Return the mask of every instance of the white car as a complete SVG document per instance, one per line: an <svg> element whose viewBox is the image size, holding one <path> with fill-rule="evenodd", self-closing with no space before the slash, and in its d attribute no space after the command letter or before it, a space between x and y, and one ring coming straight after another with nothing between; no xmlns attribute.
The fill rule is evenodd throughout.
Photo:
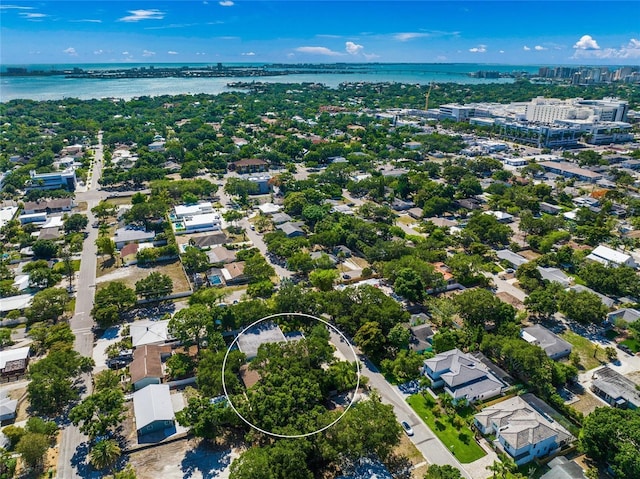
<svg viewBox="0 0 640 479"><path fill-rule="evenodd" d="M412 428L407 421L401 421L401 424L405 432L408 436L413 436L414 434L414 432Z"/></svg>

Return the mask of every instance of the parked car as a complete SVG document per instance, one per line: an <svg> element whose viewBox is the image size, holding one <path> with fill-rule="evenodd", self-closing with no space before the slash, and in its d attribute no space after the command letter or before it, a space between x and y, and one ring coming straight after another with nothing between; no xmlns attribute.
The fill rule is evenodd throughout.
<svg viewBox="0 0 640 479"><path fill-rule="evenodd" d="M407 421L401 421L401 424L405 432L408 436L413 436L414 434L414 432L412 428Z"/></svg>

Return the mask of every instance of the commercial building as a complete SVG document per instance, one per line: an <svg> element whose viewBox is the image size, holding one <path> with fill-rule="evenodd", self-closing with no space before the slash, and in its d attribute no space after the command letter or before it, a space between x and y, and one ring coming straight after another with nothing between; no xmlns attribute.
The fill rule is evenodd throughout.
<svg viewBox="0 0 640 479"><path fill-rule="evenodd" d="M536 164L540 165L546 171L560 175L566 178L575 178L582 181L593 183L603 178L603 175L580 167L572 163L565 161L543 161Z"/></svg>
<svg viewBox="0 0 640 479"><path fill-rule="evenodd" d="M74 169L68 169L60 172L48 173L36 173L35 170L30 171L30 178L25 185L25 189L28 191L36 189L46 190L65 189L69 191L75 191L77 184L76 174Z"/></svg>

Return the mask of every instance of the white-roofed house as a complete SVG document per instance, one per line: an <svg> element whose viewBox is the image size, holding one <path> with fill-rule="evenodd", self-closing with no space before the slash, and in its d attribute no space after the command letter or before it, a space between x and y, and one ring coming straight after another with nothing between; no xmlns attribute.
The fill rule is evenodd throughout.
<svg viewBox="0 0 640 479"><path fill-rule="evenodd" d="M537 458L548 456L572 440L573 436L556 421L552 419L544 409L546 405L530 393L522 396L517 396L489 407L485 408L474 416L474 423L482 434L495 434L494 444L509 455L517 465L525 464Z"/></svg>
<svg viewBox="0 0 640 479"><path fill-rule="evenodd" d="M16 413L18 402L18 400L9 398L4 390L0 395L0 422L4 421L8 421L12 420L16 418Z"/></svg>
<svg viewBox="0 0 640 479"><path fill-rule="evenodd" d="M134 348L150 344L161 345L173 339L168 331L168 320L160 321L142 320L131 323L130 328L130 334L132 338L132 345Z"/></svg>
<svg viewBox="0 0 640 479"><path fill-rule="evenodd" d="M506 386L503 382L493 375L483 363L469 354L464 353L457 349L438 354L434 357L424 361L424 373L431 381L433 388L443 387L445 392L451 396L456 404L460 401L464 404L491 398L500 394Z"/></svg>
<svg viewBox="0 0 640 479"><path fill-rule="evenodd" d="M138 435L143 435L175 428L175 416L170 394L170 390L169 385L163 384L151 384L133 393L133 402L136 428Z"/></svg>
<svg viewBox="0 0 640 479"><path fill-rule="evenodd" d="M520 266L528 262L529 260L518 254L512 251L507 249L503 249L496 252L497 258L510 264L512 267L517 269Z"/></svg>
<svg viewBox="0 0 640 479"><path fill-rule="evenodd" d="M13 349L7 349L0 351L0 375L5 376L16 375L25 372L29 361L30 351L30 346Z"/></svg>
<svg viewBox="0 0 640 479"><path fill-rule="evenodd" d="M586 258L598 262L607 266L620 266L625 265L636 269L637 266L632 256L628 254L618 251L603 245L600 245L594 249Z"/></svg>
<svg viewBox="0 0 640 479"><path fill-rule="evenodd" d="M21 294L23 295L12 296L4 298L0 298L0 316L8 312L16 310L22 310L30 307L33 299L33 295L29 294Z"/></svg>

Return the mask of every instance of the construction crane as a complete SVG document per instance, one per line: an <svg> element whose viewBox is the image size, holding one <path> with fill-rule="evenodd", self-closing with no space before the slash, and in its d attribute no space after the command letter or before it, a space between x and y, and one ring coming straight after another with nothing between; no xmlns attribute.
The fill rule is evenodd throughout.
<svg viewBox="0 0 640 479"><path fill-rule="evenodd" d="M425 111L428 111L429 101L430 94L432 90L434 83L432 82L431 81L429 89L425 96Z"/></svg>

